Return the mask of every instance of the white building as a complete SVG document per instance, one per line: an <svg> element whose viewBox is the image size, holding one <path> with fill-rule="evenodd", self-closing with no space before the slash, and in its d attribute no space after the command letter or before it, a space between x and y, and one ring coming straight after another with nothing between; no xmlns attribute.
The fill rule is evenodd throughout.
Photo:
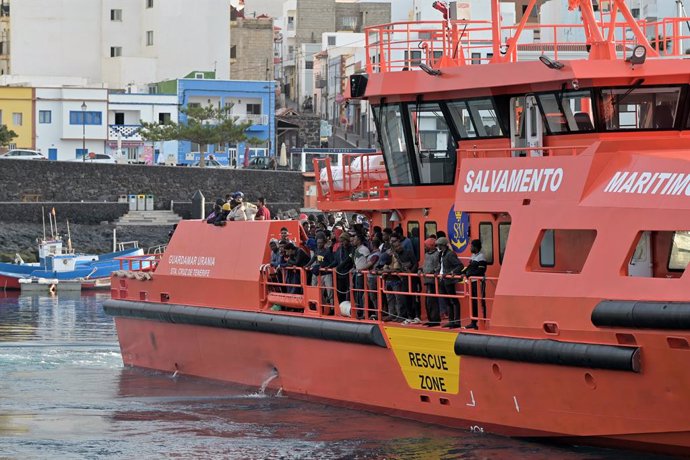
<svg viewBox="0 0 690 460"><path fill-rule="evenodd" d="M108 93L106 89L92 88L35 88L35 123L36 148L51 159L56 160L71 160L80 159L86 152L103 153L107 136L107 128L106 119L108 104Z"/></svg>
<svg viewBox="0 0 690 460"><path fill-rule="evenodd" d="M215 70L217 79L229 78L230 41L229 0L203 0L202 5L185 0L22 0L12 3L10 32L12 46L10 66L12 74L69 77L85 77L91 82L106 82L111 88L123 88L129 84L143 84L182 77L194 70Z"/></svg>
<svg viewBox="0 0 690 460"><path fill-rule="evenodd" d="M162 95L127 93L110 93L108 97L108 112L107 116L108 132L105 152L117 158L125 159L130 162L144 162L151 163L157 159L159 163L177 163L178 141L171 141L157 143L145 142L139 133L141 122L157 122L161 123L178 121L178 100L177 95Z"/></svg>

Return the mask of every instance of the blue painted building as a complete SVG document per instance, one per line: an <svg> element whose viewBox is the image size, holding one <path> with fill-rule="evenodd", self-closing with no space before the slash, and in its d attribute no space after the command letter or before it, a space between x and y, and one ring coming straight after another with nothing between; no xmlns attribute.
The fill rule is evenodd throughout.
<svg viewBox="0 0 690 460"><path fill-rule="evenodd" d="M177 92L180 109L193 105L206 106L210 104L219 107L229 107L232 115L238 118L238 122L251 121L252 125L246 131L247 137L253 137L264 142L258 145L220 146L209 146L206 152L214 152L214 158L223 164L234 163L240 166L244 163L245 151L250 157L264 155L275 156L275 81L253 81L194 79L178 79L177 84ZM189 164L199 160L199 146L186 142L180 142L178 149L178 164ZM186 115L180 111L179 118L181 123L186 121Z"/></svg>

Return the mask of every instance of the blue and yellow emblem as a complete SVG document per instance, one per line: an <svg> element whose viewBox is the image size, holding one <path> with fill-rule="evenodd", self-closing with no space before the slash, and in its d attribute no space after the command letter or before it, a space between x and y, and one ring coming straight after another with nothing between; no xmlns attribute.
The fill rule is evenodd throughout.
<svg viewBox="0 0 690 460"><path fill-rule="evenodd" d="M453 205L448 213L448 236L452 249L457 253L461 253L465 250L469 243L469 236L470 228L469 213L455 210Z"/></svg>

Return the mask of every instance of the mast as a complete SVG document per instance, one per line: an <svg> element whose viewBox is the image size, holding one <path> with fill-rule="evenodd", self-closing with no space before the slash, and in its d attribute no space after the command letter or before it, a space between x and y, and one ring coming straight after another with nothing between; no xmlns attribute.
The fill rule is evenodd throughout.
<svg viewBox="0 0 690 460"><path fill-rule="evenodd" d="M67 226L67 232L68 238L67 242L68 248L68 252L71 253L72 251L71 233L70 232L69 220L68 219L66 220Z"/></svg>
<svg viewBox="0 0 690 460"><path fill-rule="evenodd" d="M45 214L44 207L42 207L42 219L43 237L43 241L47 240L46 239L46 235L45 218Z"/></svg>

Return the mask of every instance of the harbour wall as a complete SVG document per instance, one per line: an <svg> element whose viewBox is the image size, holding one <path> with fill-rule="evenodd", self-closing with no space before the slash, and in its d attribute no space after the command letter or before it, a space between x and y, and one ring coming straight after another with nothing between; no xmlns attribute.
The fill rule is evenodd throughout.
<svg viewBox="0 0 690 460"><path fill-rule="evenodd" d="M154 209L170 209L170 202L189 202L196 191L200 189L208 202L213 202L216 198L235 191L243 191L247 199L254 201L261 195L267 199L270 209L280 210L297 209L303 206L304 182L302 173L289 171L246 170L161 166L100 164L73 162L10 160L2 159L0 163L0 202L19 202L28 197L43 202L67 202L116 203L119 196L134 194L154 195Z"/></svg>

